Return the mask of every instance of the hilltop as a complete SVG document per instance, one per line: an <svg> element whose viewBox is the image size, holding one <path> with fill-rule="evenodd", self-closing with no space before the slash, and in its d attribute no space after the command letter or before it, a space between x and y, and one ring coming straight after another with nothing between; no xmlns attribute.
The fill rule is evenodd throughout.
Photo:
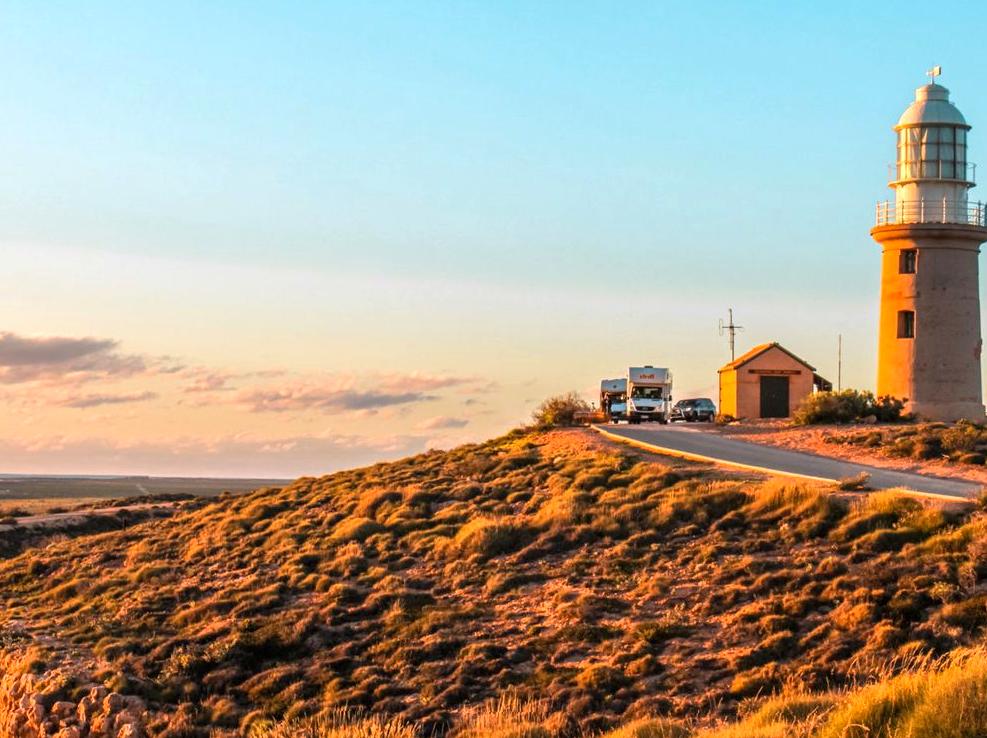
<svg viewBox="0 0 987 738"><path fill-rule="evenodd" d="M398 718L415 735L468 734L468 706L507 695L514 705L538 704L538 736L599 732L659 715L671 720L659 735L686 735L686 727L732 719L772 692L830 693L976 643L987 618L987 595L979 582L987 572L986 519L977 508L936 509L894 492L855 497L831 489L745 476L609 445L587 430L518 431L488 442L202 502L194 508L119 531L59 540L0 563L0 731L5 735L106 735L189 737L258 735L287 720L279 735L303 735L290 721L347 707ZM816 697L812 709L824 715L836 702Z"/></svg>

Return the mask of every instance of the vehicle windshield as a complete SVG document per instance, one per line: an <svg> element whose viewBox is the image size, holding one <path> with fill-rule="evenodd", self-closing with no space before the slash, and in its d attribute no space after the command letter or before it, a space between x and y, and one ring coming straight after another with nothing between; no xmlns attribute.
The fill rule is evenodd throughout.
<svg viewBox="0 0 987 738"><path fill-rule="evenodd" d="M632 390L631 397L638 399L647 399L658 400L663 399L663 387L648 387L634 386Z"/></svg>
<svg viewBox="0 0 987 738"><path fill-rule="evenodd" d="M685 408L688 407L692 407L698 404L695 400L682 400L677 403L677 407L681 407Z"/></svg>

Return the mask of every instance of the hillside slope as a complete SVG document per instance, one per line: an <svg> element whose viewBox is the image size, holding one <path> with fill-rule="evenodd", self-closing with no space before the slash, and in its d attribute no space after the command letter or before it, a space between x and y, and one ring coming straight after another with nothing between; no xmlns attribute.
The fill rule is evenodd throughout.
<svg viewBox="0 0 987 738"><path fill-rule="evenodd" d="M652 714L713 720L734 715L741 700L793 685L816 691L886 673L889 658L903 662L975 642L987 615L980 579L987 571L986 522L977 511L942 511L887 492L851 503L823 489L747 479L608 446L585 431L514 433L493 441L224 498L174 517L107 534L62 541L0 563L0 732L35 736L39 725L78 729L78 735L235 736L265 724L346 706L402 717L424 736L456 726L461 707L508 692L520 700L539 699L565 718L558 731L599 730Z"/></svg>

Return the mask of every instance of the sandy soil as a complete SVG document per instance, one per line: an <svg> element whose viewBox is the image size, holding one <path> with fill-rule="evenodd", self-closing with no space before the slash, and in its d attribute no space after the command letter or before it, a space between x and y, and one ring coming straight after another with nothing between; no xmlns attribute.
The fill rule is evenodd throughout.
<svg viewBox="0 0 987 738"><path fill-rule="evenodd" d="M123 511L130 512L151 511L160 516L164 516L172 514L177 505L172 502L148 503L56 513L45 512L33 515L15 518L17 525L25 528L40 529L45 528L60 529L82 525L94 518L114 516ZM0 531L5 531L13 529L14 525L0 524Z"/></svg>
<svg viewBox="0 0 987 738"><path fill-rule="evenodd" d="M106 502L106 498L92 497L68 498L53 498L0 499L0 517L7 517L12 512L25 511L32 515L38 515L47 513L53 509L73 509L85 505L93 505L97 503Z"/></svg>
<svg viewBox="0 0 987 738"><path fill-rule="evenodd" d="M825 425L804 427L792 426L785 420L774 421L762 420L724 426L708 426L709 431L736 437L741 440L765 444L878 467L978 482L987 485L987 467L956 464L945 460L933 460L923 461L907 458L895 458L884 455L879 449L827 442L827 438L851 436L870 429L880 430L888 425Z"/></svg>

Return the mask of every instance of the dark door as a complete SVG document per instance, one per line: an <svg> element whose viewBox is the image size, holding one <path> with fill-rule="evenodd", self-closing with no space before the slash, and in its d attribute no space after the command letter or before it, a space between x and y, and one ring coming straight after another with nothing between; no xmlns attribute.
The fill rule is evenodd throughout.
<svg viewBox="0 0 987 738"><path fill-rule="evenodd" d="M760 381L760 417L765 418L780 418L789 416L789 376L761 376Z"/></svg>

